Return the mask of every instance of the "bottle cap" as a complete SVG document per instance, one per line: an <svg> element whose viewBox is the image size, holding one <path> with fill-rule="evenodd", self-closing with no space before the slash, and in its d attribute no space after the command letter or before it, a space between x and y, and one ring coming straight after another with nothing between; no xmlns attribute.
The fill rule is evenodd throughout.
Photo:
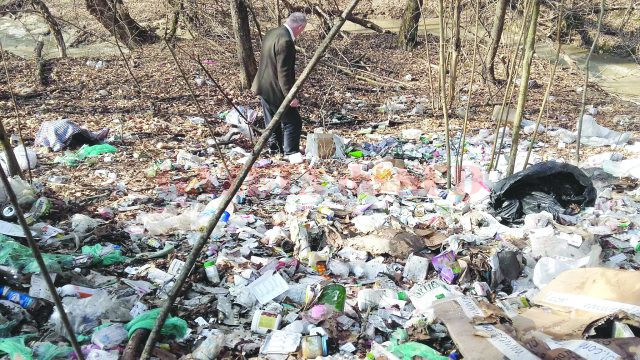
<svg viewBox="0 0 640 360"><path fill-rule="evenodd" d="M215 266L215 261L206 261L205 263L204 261L203 267L206 268L210 267L211 266Z"/></svg>
<svg viewBox="0 0 640 360"><path fill-rule="evenodd" d="M226 223L227 222L228 222L230 217L230 213L228 211L224 211L221 217L221 221Z"/></svg>

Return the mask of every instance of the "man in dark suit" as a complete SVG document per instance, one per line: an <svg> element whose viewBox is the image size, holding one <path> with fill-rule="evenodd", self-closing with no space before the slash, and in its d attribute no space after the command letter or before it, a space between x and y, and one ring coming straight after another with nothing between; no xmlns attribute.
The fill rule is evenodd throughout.
<svg viewBox="0 0 640 360"><path fill-rule="evenodd" d="M264 113L265 125L269 124L273 116L278 109L295 82L295 40L303 31L307 23L306 16L302 13L296 12L291 14L283 26L268 31L262 41L262 48L260 62L257 73L252 84L252 89L260 98ZM283 115L281 123L275 130L269 142L271 152L287 155L291 163L302 163L302 156L300 152L300 140L302 121L298 110L299 100L294 98Z"/></svg>

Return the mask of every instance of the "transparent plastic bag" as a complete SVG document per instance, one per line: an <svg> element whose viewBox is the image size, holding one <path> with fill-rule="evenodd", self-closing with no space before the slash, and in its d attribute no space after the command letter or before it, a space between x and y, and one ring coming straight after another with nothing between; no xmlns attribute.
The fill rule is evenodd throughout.
<svg viewBox="0 0 640 360"><path fill-rule="evenodd" d="M100 290L92 296L87 298L80 298L68 297L63 299L63 305L73 329L76 334L86 334L98 327L103 319L108 319L115 322L122 322L131 320L130 308L118 300L114 299L104 290ZM68 336L61 320L60 315L56 309L49 320L56 332L64 336Z"/></svg>

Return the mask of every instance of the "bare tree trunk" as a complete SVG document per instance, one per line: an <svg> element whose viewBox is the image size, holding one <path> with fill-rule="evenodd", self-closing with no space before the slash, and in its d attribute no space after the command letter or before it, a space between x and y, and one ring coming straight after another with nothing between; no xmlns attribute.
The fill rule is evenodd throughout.
<svg viewBox="0 0 640 360"><path fill-rule="evenodd" d="M130 48L137 46L144 43L153 42L156 38L155 34L137 23L129 14L122 0L85 0L85 4L90 14L96 18L106 29L120 41Z"/></svg>
<svg viewBox="0 0 640 360"><path fill-rule="evenodd" d="M460 0L455 0L452 26L453 28L453 33L451 45L450 81L449 90L449 94L448 99L450 109L453 105L455 93L457 77L458 60L461 47L460 28L460 17L462 9L461 5Z"/></svg>
<svg viewBox="0 0 640 360"><path fill-rule="evenodd" d="M507 172L507 176L513 175L518 148L520 132L520 127L526 101L528 89L528 84L530 75L531 63L534 51L535 41L540 4L539 0L533 0L531 17L528 34L525 45L525 52L522 66L520 86L514 122L512 128L513 131L510 155Z"/></svg>
<svg viewBox="0 0 640 360"><path fill-rule="evenodd" d="M240 66L240 73L241 87L244 89L249 89L257 70L257 66L252 47L250 29L248 15L248 10L244 0L230 0L231 6L231 12L233 27L236 43L237 56Z"/></svg>
<svg viewBox="0 0 640 360"><path fill-rule="evenodd" d="M32 7L37 11L38 11L43 18L47 23L51 32L55 39L57 46L59 50L60 57L65 58L67 57L66 47L63 36L58 23L54 17L51 14L48 8L45 3L40 0L31 0Z"/></svg>
<svg viewBox="0 0 640 360"><path fill-rule="evenodd" d="M583 118L585 110L586 95L588 86L589 76L589 72L590 60L596 46L596 44L600 35L605 5L605 0L601 0L600 7L600 13L598 18L597 27L597 31L593 41L585 63L585 75L583 87L583 91L581 101L581 110L578 118L577 133L576 163L579 164L580 158L581 137L582 131Z"/></svg>
<svg viewBox="0 0 640 360"><path fill-rule="evenodd" d="M504 26L507 4L508 6L508 0L497 0L491 33L491 42L485 63L486 75L492 83L496 83L494 62L500 44Z"/></svg>
<svg viewBox="0 0 640 360"><path fill-rule="evenodd" d="M398 35L398 46L405 50L410 50L414 48L417 42L418 27L420 18L420 10L422 6L422 0L407 0Z"/></svg>

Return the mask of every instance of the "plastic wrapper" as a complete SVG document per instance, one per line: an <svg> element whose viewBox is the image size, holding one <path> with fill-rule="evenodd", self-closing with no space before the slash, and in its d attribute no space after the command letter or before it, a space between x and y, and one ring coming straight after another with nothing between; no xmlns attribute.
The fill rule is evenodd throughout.
<svg viewBox="0 0 640 360"><path fill-rule="evenodd" d="M137 329L146 329L151 330L154 326L160 311L160 308L156 308L148 311L136 317L126 324L125 328L128 332L130 338ZM161 334L166 335L172 335L178 338L182 338L186 335L188 327L187 322L180 318L169 315L161 330Z"/></svg>
<svg viewBox="0 0 640 360"><path fill-rule="evenodd" d="M521 223L524 215L546 211L556 216L564 214L573 214L578 209L594 205L597 194L592 182L583 171L573 165L552 161L548 161L531 166L524 170L506 178L496 183L491 195L491 203L496 215L501 217L503 223Z"/></svg>

